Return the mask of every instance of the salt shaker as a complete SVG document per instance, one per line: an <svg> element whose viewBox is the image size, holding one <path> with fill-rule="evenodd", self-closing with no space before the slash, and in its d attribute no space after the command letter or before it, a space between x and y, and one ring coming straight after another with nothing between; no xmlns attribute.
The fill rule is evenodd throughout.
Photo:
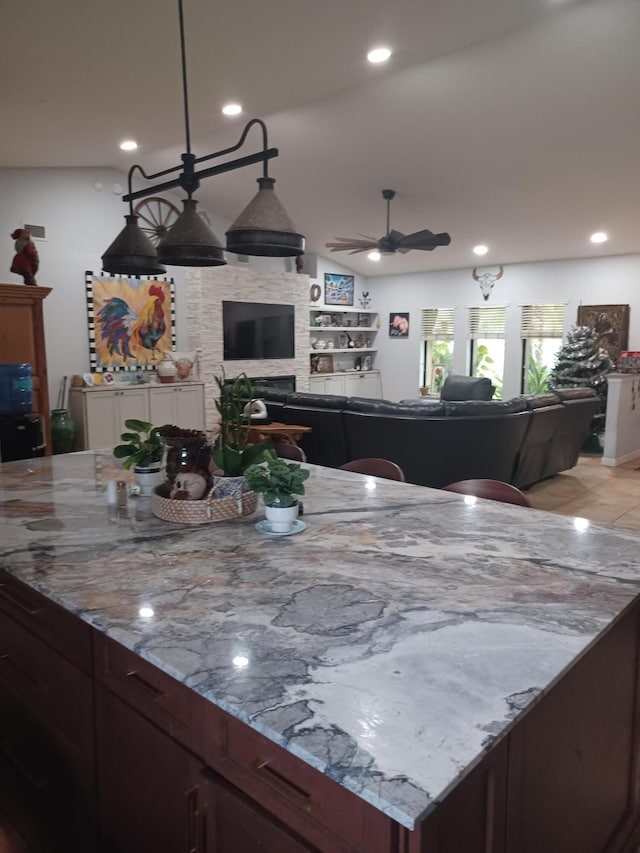
<svg viewBox="0 0 640 853"><path fill-rule="evenodd" d="M115 480L108 480L106 489L107 499L107 503L110 505L117 505L117 484Z"/></svg>

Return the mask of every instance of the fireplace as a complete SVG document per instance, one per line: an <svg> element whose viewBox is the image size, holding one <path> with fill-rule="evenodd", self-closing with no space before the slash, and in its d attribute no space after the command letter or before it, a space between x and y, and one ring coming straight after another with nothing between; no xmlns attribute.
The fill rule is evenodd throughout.
<svg viewBox="0 0 640 853"><path fill-rule="evenodd" d="M295 375L284 375L280 376L272 376L250 377L254 387L271 388L275 388L293 392L296 390L296 379Z"/></svg>

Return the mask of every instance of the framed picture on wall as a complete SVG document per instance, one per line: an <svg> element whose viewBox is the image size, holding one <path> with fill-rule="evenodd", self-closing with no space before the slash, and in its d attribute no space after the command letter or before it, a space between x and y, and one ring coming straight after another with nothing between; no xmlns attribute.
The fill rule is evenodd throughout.
<svg viewBox="0 0 640 853"><path fill-rule="evenodd" d="M333 355L322 355L316 355L312 356L311 367L313 373L334 373Z"/></svg>
<svg viewBox="0 0 640 853"><path fill-rule="evenodd" d="M349 307L354 305L354 276L337 274L325 273L325 305L337 305Z"/></svg>
<svg viewBox="0 0 640 853"><path fill-rule="evenodd" d="M85 286L87 309L91 371L154 369L165 351L175 349L175 326L174 283L172 279L144 277L140 278L106 274L96 275L88 270L85 274Z"/></svg>
<svg viewBox="0 0 640 853"><path fill-rule="evenodd" d="M600 346L606 350L614 365L619 363L621 350L627 350L628 344L629 317L630 305L580 305L578 309L577 321L578 325L591 327L597 336Z"/></svg>
<svg viewBox="0 0 640 853"><path fill-rule="evenodd" d="M410 314L406 312L392 312L389 316L389 337L408 337L409 331L409 326Z"/></svg>

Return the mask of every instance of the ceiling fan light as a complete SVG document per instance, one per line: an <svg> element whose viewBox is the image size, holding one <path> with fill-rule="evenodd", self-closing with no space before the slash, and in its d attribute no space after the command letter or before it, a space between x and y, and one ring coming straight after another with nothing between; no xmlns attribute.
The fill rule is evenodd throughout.
<svg viewBox="0 0 640 853"><path fill-rule="evenodd" d="M274 192L273 187L275 179L267 177L257 178L259 186L258 192L238 217L226 233L227 241L227 251L252 256L283 257L292 257L302 255L305 249L305 238L298 230Z"/></svg>
<svg viewBox="0 0 640 853"><path fill-rule="evenodd" d="M378 250L373 250L367 256L370 261L372 261L376 262L381 260L381 254Z"/></svg>
<svg viewBox="0 0 640 853"><path fill-rule="evenodd" d="M135 214L130 214L125 217L126 225L102 256L102 268L105 272L135 276L146 275L164 274L167 270L159 261L155 247L137 224L138 218Z"/></svg>
<svg viewBox="0 0 640 853"><path fill-rule="evenodd" d="M158 245L158 257L165 264L175 266L194 266L201 267L226 265L222 245L206 223L196 210L197 200L189 198L183 200L184 210Z"/></svg>

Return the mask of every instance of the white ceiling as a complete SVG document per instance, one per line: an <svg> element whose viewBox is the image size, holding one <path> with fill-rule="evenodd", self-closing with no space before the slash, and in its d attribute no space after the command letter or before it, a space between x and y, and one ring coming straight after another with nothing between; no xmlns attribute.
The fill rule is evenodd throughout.
<svg viewBox="0 0 640 853"><path fill-rule="evenodd" d="M387 187L398 191L391 209L391 227L406 233L428 228L451 233L450 247L386 257L376 265L359 255L336 254L336 261L368 275L549 259L640 252L640 3L636 0L399 0L184 0L193 153L200 156L235 143L247 118L257 116L267 121L270 145L280 148L280 157L270 163L278 195L307 240L307 250L327 255L324 243L337 236L384 235L386 211L380 192ZM0 167L63 166L111 166L127 170L132 161L141 163L148 172L176 165L184 148L177 0L58 0L52 4L28 0L19 8L1 4L0 99L3 108ZM204 181L197 195L202 206L233 220L253 195L259 166ZM370 66L365 51L383 42L396 51L386 66ZM232 119L221 116L220 106L231 99L244 103L245 115ZM610 232L610 243L595 248L587 238L596 229ZM133 155L120 152L118 142L133 136L141 145ZM492 250L482 261L469 250L482 241ZM257 133L243 150L246 154L260 147Z"/></svg>

